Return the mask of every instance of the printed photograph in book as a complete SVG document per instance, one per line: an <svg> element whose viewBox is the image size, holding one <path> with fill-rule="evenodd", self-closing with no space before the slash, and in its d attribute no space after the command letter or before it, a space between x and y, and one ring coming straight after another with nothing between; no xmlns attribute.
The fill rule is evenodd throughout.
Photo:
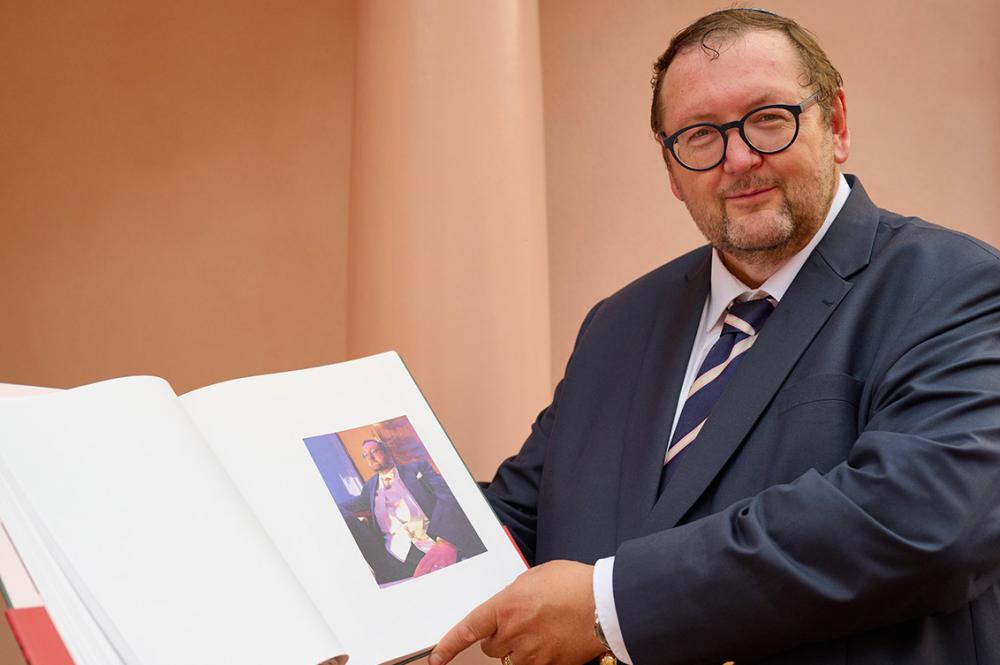
<svg viewBox="0 0 1000 665"><path fill-rule="evenodd" d="M406 416L395 418L339 432L308 437L303 440L371 571L377 584L383 587L428 574L483 553L487 550Z"/></svg>

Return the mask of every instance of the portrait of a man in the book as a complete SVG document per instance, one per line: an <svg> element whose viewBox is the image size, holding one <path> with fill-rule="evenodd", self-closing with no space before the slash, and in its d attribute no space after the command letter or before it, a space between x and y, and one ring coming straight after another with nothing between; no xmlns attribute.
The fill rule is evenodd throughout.
<svg viewBox="0 0 1000 665"><path fill-rule="evenodd" d="M400 417L349 430L305 439L305 443L377 583L382 586L429 574L486 551L484 545L406 417Z"/></svg>

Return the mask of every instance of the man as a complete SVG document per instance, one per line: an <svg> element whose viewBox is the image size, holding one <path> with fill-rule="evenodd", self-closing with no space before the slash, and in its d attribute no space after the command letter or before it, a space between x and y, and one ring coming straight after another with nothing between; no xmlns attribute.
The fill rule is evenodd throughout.
<svg viewBox="0 0 1000 665"><path fill-rule="evenodd" d="M641 278L600 303L588 314L552 404L541 413L520 453L503 464L486 494L534 567L468 616L439 642L430 665L440 665L474 642L509 665L583 662L609 650L631 663L890 664L1000 664L1000 259L996 251L968 237L875 208L857 179L840 175L850 147L845 94L838 74L814 39L794 22L761 10L732 9L705 16L675 37L655 68L652 123L666 161L671 187L710 243Z"/></svg>
<svg viewBox="0 0 1000 665"><path fill-rule="evenodd" d="M482 543L441 476L424 460L406 464L396 464L383 441L370 439L362 443L362 456L374 473L365 484L363 491L351 505L345 507L348 511L369 513L371 529L379 531L377 541L384 550L368 556L377 580L381 583L421 576L485 551ZM360 544L372 539L358 538Z"/></svg>

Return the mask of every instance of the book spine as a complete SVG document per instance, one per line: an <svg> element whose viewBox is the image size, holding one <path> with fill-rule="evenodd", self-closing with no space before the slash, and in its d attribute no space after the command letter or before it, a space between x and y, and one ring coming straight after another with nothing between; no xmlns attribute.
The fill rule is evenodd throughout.
<svg viewBox="0 0 1000 665"><path fill-rule="evenodd" d="M517 543L513 537L509 529L506 525L502 525L503 530L506 534L511 543L516 551L527 569L531 567Z"/></svg>
<svg viewBox="0 0 1000 665"><path fill-rule="evenodd" d="M15 638L19 645L28 665L74 665L72 660L64 644L44 607L29 607L6 610L5 615Z"/></svg>

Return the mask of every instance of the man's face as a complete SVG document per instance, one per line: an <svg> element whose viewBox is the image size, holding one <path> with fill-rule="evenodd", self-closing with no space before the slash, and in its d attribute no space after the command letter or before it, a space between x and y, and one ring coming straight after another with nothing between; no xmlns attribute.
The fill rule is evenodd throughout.
<svg viewBox="0 0 1000 665"><path fill-rule="evenodd" d="M735 129L729 132L726 156L722 164L706 172L691 172L667 157L671 186L675 195L684 202L698 227L730 264L759 265L784 260L806 245L822 224L837 185L837 165L846 161L849 143L846 128L846 115L842 94L833 100L834 112L830 124L824 120L819 105L812 106L800 116L800 131L793 145L783 152L764 156L748 148ZM663 129L668 135L685 126L704 121L721 124L738 119L752 109L769 104L798 104L816 91L802 86L801 65L793 46L783 34L772 31L754 31L713 44L721 54L714 60L699 47L680 53L669 66L662 87Z"/></svg>
<svg viewBox="0 0 1000 665"><path fill-rule="evenodd" d="M365 442L362 447L362 456L373 471L378 472L386 471L392 467L392 463L382 446L375 442Z"/></svg>

